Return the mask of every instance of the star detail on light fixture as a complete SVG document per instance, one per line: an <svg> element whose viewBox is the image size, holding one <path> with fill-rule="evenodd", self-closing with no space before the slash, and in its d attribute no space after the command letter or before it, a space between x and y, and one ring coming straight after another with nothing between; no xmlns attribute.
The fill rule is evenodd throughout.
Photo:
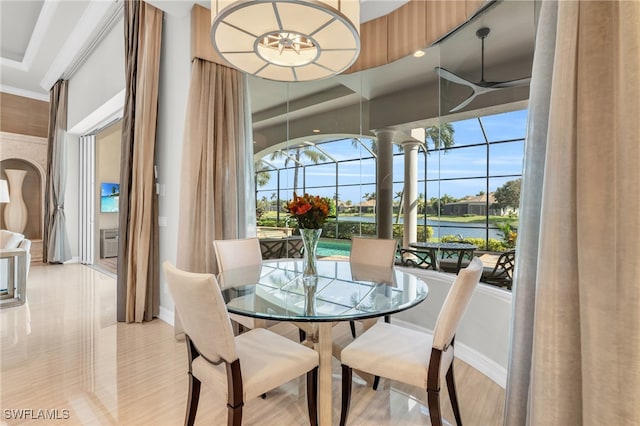
<svg viewBox="0 0 640 426"><path fill-rule="evenodd" d="M300 34L289 32L285 32L281 33L276 33L267 35L262 39L261 44L264 46L272 48L277 48L279 53L282 55L285 50L293 50L296 54L300 54L301 49L314 48L315 46L312 41Z"/></svg>

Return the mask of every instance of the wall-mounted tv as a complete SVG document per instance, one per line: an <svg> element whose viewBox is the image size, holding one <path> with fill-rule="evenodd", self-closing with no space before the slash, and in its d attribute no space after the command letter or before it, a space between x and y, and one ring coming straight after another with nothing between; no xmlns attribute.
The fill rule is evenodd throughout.
<svg viewBox="0 0 640 426"><path fill-rule="evenodd" d="M100 211L104 213L118 213L119 197L119 183L107 183L103 182L101 186Z"/></svg>

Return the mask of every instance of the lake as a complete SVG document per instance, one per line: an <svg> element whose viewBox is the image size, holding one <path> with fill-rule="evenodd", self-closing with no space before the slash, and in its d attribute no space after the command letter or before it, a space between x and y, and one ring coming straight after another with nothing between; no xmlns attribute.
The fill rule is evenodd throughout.
<svg viewBox="0 0 640 426"><path fill-rule="evenodd" d="M476 223L462 224L458 222L427 219L426 224L434 229L434 237L439 238L445 235L456 235L460 234L463 238L486 238L486 230L483 223ZM367 223L375 222L375 218L370 216L351 216L345 217L341 216L338 220L343 221L368 222ZM502 240L502 235L499 229L495 228L489 228L489 238ZM425 224L424 218L418 218L418 224ZM400 216L397 223L402 224L404 219ZM394 222L395 224L395 215Z"/></svg>

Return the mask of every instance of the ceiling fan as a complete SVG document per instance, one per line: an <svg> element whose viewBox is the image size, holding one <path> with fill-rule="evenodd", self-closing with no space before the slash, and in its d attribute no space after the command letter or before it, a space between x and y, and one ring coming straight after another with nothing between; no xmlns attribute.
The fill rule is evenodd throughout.
<svg viewBox="0 0 640 426"><path fill-rule="evenodd" d="M502 89L525 85L530 82L530 77L502 82L493 82L485 81L484 76L484 42L490 31L486 26L476 31L476 36L481 39L482 46L481 61L481 80L477 83L468 80L440 67L435 67L435 72L442 78L452 82L470 87L474 91L470 96L457 106L450 110L450 112L455 112L460 110L465 107L470 103L478 96L490 92Z"/></svg>

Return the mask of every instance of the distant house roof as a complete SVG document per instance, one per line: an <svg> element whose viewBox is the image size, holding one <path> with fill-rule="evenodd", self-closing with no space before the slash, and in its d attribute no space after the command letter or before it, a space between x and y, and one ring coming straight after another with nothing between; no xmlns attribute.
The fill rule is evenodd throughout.
<svg viewBox="0 0 640 426"><path fill-rule="evenodd" d="M460 200L456 202L450 203L445 204L450 205L473 204L477 204L482 205L486 204L487 198L486 194L482 194L484 195L467 196ZM494 192L489 193L489 204L491 205L496 203Z"/></svg>

